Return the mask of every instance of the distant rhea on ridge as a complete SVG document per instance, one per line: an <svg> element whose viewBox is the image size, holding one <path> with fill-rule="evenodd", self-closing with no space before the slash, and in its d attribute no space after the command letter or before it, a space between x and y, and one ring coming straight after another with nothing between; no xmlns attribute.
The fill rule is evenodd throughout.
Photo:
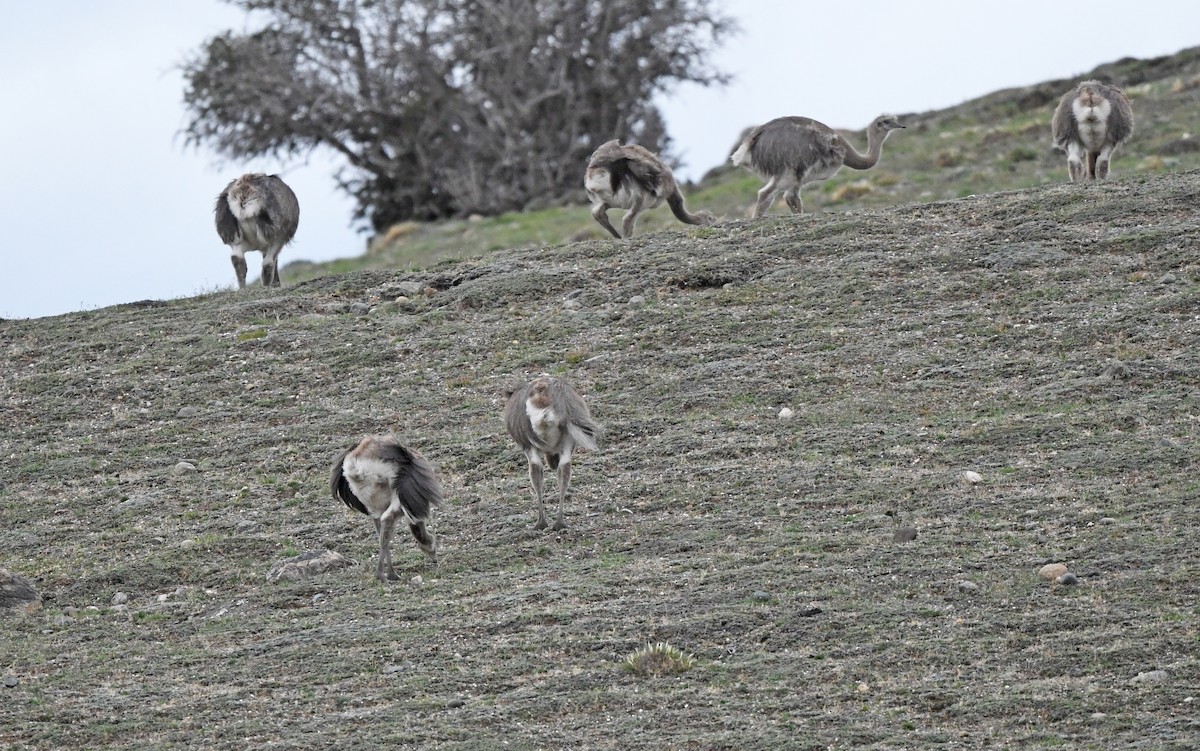
<svg viewBox="0 0 1200 751"><path fill-rule="evenodd" d="M603 429L592 419L586 404L576 390L566 381L549 376L541 376L509 393L504 413L507 431L526 455L533 494L538 506L538 520L534 527L539 530L547 528L543 499L544 468L557 469L559 501L554 530L566 529L563 506L570 485L572 456L576 450L595 451Z"/></svg>
<svg viewBox="0 0 1200 751"><path fill-rule="evenodd" d="M892 130L905 127L895 115L885 114L877 117L867 128L868 152L862 155L841 135L825 124L805 117L780 117L754 128L729 158L733 164L747 167L768 182L759 190L752 216L759 217L768 211L781 191L792 213L802 213L803 207L800 191L803 185L832 177L843 165L862 171L876 165L881 155L882 144Z"/></svg>
<svg viewBox="0 0 1200 751"><path fill-rule="evenodd" d="M379 536L380 553L375 576L378 581L398 580L392 561L390 549L397 522L402 518L407 522L418 547L436 562L437 558L436 536L425 526L431 519L432 509L442 503L443 491L435 476L433 467L420 453L403 445L395 436L390 434L381 436L369 435L338 457L331 466L331 494L350 508L372 517Z"/></svg>
<svg viewBox="0 0 1200 751"><path fill-rule="evenodd" d="M592 154L585 172L585 188L592 203L592 217L617 239L632 237L638 217L645 209L658 207L665 199L676 218L682 222L694 225L711 225L716 219L709 211L689 212L671 170L658 156L639 145L621 145L618 139L601 144ZM620 233L614 228L606 214L610 208L626 208Z"/></svg>
<svg viewBox="0 0 1200 751"><path fill-rule="evenodd" d="M1068 173L1072 183L1087 179L1107 179L1111 157L1116 148L1130 138L1133 132L1134 122L1131 106L1125 95L1118 89L1095 80L1082 82L1062 97L1052 118L1052 135L1055 146L1068 154Z"/></svg>
<svg viewBox="0 0 1200 751"><path fill-rule="evenodd" d="M265 287L279 286L278 257L282 248L293 240L299 222L299 207L295 192L277 175L247 173L230 182L217 197L214 209L216 228L222 242L231 247L231 258L240 289L246 286L247 264L244 256L247 251L261 251L263 255L261 284Z"/></svg>

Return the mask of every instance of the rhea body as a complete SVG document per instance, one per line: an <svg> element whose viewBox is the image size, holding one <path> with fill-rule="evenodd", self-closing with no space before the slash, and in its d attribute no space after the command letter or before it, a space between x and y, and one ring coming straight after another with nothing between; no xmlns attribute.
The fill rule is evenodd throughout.
<svg viewBox="0 0 1200 751"><path fill-rule="evenodd" d="M709 211L689 212L671 169L656 155L640 145L621 145L619 140L613 140L599 146L589 159L584 182L588 196L592 203L592 217L617 239L632 237L638 217L644 210L657 207L665 200L673 213L681 222L694 225L711 225L716 219ZM612 208L626 209L620 233L615 229L606 213Z"/></svg>
<svg viewBox="0 0 1200 751"><path fill-rule="evenodd" d="M892 130L905 127L895 115L885 114L877 117L867 128L868 149L865 154L859 152L842 136L827 125L806 117L790 116L777 118L753 129L729 158L733 164L746 167L768 182L759 190L752 215L758 217L766 213L781 192L791 212L801 213L804 207L799 193L803 185L827 179L835 174L843 165L858 170L866 170L876 165L880 158L883 143Z"/></svg>
<svg viewBox="0 0 1200 751"><path fill-rule="evenodd" d="M1118 89L1090 79L1081 83L1061 98L1052 119L1052 135L1055 146L1065 151L1068 157L1068 172L1071 182L1107 179L1110 171L1110 161L1116 148L1130 138L1133 132L1134 122L1131 106L1125 95Z"/></svg>
<svg viewBox="0 0 1200 751"><path fill-rule="evenodd" d="M573 454L579 450L595 451L603 429L592 419L585 401L567 381L548 376L541 376L511 392L504 411L507 431L526 455L533 494L538 506L538 518L534 528L540 530L548 526L544 508L544 469L557 470L559 502L553 530L566 530L563 506L569 489Z"/></svg>
<svg viewBox="0 0 1200 751"><path fill-rule="evenodd" d="M231 248L231 259L240 289L246 286L247 264L244 254L249 251L262 251L262 286L279 286L278 257L283 247L292 241L298 228L299 206L295 193L279 176L256 173L247 173L230 182L217 197L214 209L216 228L221 240Z"/></svg>
<svg viewBox="0 0 1200 751"><path fill-rule="evenodd" d="M393 567L390 549L397 523L402 520L407 523L418 547L436 562L437 551L435 535L427 528L434 508L442 503L443 493L432 466L420 453L403 445L393 434L378 436L366 436L334 461L331 472L331 490L334 497L352 509L372 517L378 533L380 552L375 577L380 581L399 579Z"/></svg>

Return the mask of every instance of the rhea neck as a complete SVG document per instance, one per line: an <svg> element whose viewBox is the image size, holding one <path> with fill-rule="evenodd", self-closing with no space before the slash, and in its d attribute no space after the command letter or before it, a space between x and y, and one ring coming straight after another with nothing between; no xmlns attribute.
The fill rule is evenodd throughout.
<svg viewBox="0 0 1200 751"><path fill-rule="evenodd" d="M872 126L867 130L868 142L868 149L866 154L859 153L850 143L843 138L846 148L843 162L845 166L855 169L868 169L876 165L881 155L882 144L889 134L890 130Z"/></svg>

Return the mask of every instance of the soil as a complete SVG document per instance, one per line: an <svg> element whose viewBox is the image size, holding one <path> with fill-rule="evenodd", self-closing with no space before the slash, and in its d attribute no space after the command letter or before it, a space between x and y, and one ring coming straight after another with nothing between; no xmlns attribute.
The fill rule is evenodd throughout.
<svg viewBox="0 0 1200 751"><path fill-rule="evenodd" d="M1200 172L1184 172L870 210L724 222L714 227L502 253L418 272L363 271L270 290L257 288L0 324L1 567L27 578L44 596L40 612L0 618L0 745L6 748L453 749L1195 748L1197 740L1200 479L1197 475L1200 355ZM398 583L374 582L374 526L329 496L329 462L364 433L393 430L435 464L449 500L433 519L443 554L434 568L407 538L394 542ZM607 431L601 450L576 458L564 532L537 531L524 460L500 421L504 389L543 371L570 378ZM362 563L298 581L267 581L270 567L298 554L329 549ZM661 641L695 658L684 672L641 675L622 666L635 649ZM1077 584L1038 577L1045 563L1065 563Z"/></svg>

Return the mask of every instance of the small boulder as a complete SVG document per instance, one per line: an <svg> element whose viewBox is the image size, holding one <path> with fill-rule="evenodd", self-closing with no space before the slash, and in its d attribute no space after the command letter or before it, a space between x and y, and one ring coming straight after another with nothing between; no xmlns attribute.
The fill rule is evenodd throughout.
<svg viewBox="0 0 1200 751"><path fill-rule="evenodd" d="M42 608L42 600L40 595L27 580L17 574L12 573L4 569L0 569L0 616L12 613L33 614Z"/></svg>
<svg viewBox="0 0 1200 751"><path fill-rule="evenodd" d="M903 526L896 529L893 538L893 542L910 542L915 540L917 536L917 528L910 526Z"/></svg>
<svg viewBox="0 0 1200 751"><path fill-rule="evenodd" d="M1053 563L1042 566L1039 570L1039 577L1048 581L1054 581L1064 574L1068 573L1068 569L1066 565L1061 563Z"/></svg>
<svg viewBox="0 0 1200 751"><path fill-rule="evenodd" d="M296 581L341 568L358 565L357 561L345 557L333 551L326 550L306 552L276 564L268 571L267 580L271 582L282 580Z"/></svg>

